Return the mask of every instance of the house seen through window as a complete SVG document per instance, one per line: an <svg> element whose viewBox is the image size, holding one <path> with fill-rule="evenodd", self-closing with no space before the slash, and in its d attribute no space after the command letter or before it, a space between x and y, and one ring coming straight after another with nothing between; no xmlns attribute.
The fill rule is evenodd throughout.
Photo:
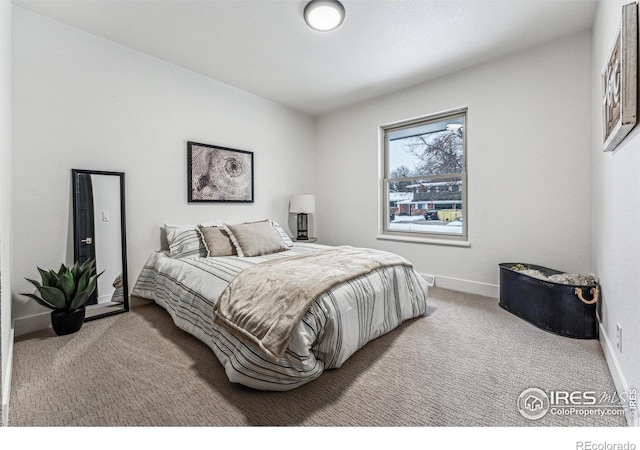
<svg viewBox="0 0 640 450"><path fill-rule="evenodd" d="M382 235L403 237L402 236L457 240L467 240L466 205L466 108L381 127L384 138L382 194L383 200Z"/></svg>

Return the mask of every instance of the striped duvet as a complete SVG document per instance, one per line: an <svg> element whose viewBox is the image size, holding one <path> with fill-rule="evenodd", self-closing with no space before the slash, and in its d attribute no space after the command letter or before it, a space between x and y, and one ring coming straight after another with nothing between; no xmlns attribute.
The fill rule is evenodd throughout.
<svg viewBox="0 0 640 450"><path fill-rule="evenodd" d="M223 365L230 381L263 390L289 390L311 381L320 376L324 369L337 368L352 354L371 340L390 331L406 320L424 315L426 309L427 287L424 281L410 266L396 266L381 268L337 286L318 297L303 318L285 354L275 362L258 349L241 341L213 320L213 304L237 274L244 269L263 261L322 250L330 247L313 244L295 244L290 251L257 257L172 258L164 251L154 252L147 261L131 294L155 301L169 312L177 326L193 335L208 345Z"/></svg>

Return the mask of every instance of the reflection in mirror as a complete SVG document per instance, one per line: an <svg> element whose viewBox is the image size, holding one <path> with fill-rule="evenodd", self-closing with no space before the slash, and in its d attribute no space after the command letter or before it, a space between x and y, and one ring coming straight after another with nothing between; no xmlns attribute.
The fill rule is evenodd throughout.
<svg viewBox="0 0 640 450"><path fill-rule="evenodd" d="M97 273L105 272L98 278L98 286L87 304L85 321L127 311L129 310L126 256L124 193L124 173L72 169L73 193L74 249L74 260L80 263L90 259L95 259Z"/></svg>

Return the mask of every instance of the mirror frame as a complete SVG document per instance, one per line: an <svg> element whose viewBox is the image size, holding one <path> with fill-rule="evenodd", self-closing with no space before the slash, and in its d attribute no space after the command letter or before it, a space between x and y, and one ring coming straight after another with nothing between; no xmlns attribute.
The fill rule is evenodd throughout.
<svg viewBox="0 0 640 450"><path fill-rule="evenodd" d="M120 195L120 213L122 270L123 288L123 308L105 313L85 317L85 322L96 319L126 312L130 310L129 301L128 281L127 268L126 235L125 200L125 176L124 172L118 172L90 170L72 169L72 188L73 210L73 239L74 261L77 261L80 253L80 242L78 238L78 221L76 212L77 204L76 185L77 179L80 174L98 175L107 175L119 177Z"/></svg>

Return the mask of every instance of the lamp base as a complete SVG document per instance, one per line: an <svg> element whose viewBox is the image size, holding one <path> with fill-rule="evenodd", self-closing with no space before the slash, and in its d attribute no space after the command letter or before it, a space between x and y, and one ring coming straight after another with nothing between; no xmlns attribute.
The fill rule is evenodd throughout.
<svg viewBox="0 0 640 450"><path fill-rule="evenodd" d="M308 240L307 219L307 213L299 213L297 216L297 240Z"/></svg>

